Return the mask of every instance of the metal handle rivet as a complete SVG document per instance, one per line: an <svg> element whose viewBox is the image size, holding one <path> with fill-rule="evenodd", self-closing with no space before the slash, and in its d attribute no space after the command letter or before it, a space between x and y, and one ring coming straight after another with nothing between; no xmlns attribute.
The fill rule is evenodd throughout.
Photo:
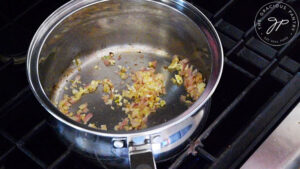
<svg viewBox="0 0 300 169"><path fill-rule="evenodd" d="M116 142L115 140L113 144L115 148L123 148L124 146L124 142L121 140L116 140Z"/></svg>

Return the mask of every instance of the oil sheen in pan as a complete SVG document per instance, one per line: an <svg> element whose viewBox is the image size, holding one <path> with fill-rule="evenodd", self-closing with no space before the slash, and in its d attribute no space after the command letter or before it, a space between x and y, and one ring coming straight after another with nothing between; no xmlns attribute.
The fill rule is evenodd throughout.
<svg viewBox="0 0 300 169"><path fill-rule="evenodd" d="M73 62L70 65L62 75L51 96L51 100L55 103L57 103L62 99L64 94L72 95L72 91L70 88L72 79L79 75L81 78L81 85L87 84L93 80L102 80L106 78L111 80L116 90L120 92L124 89L126 89L126 84L131 84L131 78L124 80L122 80L117 72L119 71L118 65L128 68L127 74L128 73L139 70L144 67L148 67L148 62L156 60L157 62L156 73L161 73L164 75L166 90L166 95L161 96L166 102L166 106L158 109L157 112L151 114L148 119L147 128L164 122L175 117L187 109L186 105L180 102L179 96L186 93L185 92L184 88L173 84L170 80L170 76L172 76L169 71L163 68L171 63L172 57L165 51L147 46L135 44L129 45L115 46L89 53L82 54L79 56L81 63L79 72L78 67ZM77 112L78 106L84 103L88 103L88 108L93 115L94 115L90 122L95 123L99 126L103 124L107 125L108 131L113 131L114 126L118 124L122 119L128 117L120 107L114 105L114 110L111 109L110 105L105 105L102 98L103 93L101 84L98 88L95 92L85 95L83 95L80 101L72 105L70 109L71 112ZM105 66L102 61L101 58L109 54L109 53L113 51L116 62L115 66ZM117 59L119 55L122 56L120 60ZM94 69L96 64L100 68ZM69 90L64 90L66 86Z"/></svg>

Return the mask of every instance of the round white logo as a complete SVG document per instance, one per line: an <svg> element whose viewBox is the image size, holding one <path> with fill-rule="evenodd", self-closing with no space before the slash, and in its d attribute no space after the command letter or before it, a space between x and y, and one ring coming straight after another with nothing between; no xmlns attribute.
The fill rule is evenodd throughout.
<svg viewBox="0 0 300 169"><path fill-rule="evenodd" d="M260 9L256 15L254 24L255 30L259 38L264 42L270 45L275 46L280 46L285 44L290 41L293 37L298 31L299 26L299 22L297 14L291 6L285 3L275 1L277 2L273 2L266 4L262 7Z"/></svg>

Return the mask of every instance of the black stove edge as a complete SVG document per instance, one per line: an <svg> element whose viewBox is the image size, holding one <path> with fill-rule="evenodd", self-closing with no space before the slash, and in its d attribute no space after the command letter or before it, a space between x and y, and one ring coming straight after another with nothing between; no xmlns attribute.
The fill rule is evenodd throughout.
<svg viewBox="0 0 300 169"><path fill-rule="evenodd" d="M220 156L210 168L211 169L229 169L239 168L260 143L267 137L272 129L277 125L279 121L288 111L300 98L300 73L297 73L294 77L277 95L261 112L249 126L236 140L227 150L220 155Z"/></svg>

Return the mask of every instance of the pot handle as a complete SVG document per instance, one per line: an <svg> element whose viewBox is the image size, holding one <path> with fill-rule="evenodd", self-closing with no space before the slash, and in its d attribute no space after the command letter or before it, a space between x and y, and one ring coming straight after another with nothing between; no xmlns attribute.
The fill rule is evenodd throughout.
<svg viewBox="0 0 300 169"><path fill-rule="evenodd" d="M129 144L129 152L130 168L133 169L157 169L156 166L155 160L153 155L150 140L145 140L145 144L139 145L135 145L132 143Z"/></svg>

